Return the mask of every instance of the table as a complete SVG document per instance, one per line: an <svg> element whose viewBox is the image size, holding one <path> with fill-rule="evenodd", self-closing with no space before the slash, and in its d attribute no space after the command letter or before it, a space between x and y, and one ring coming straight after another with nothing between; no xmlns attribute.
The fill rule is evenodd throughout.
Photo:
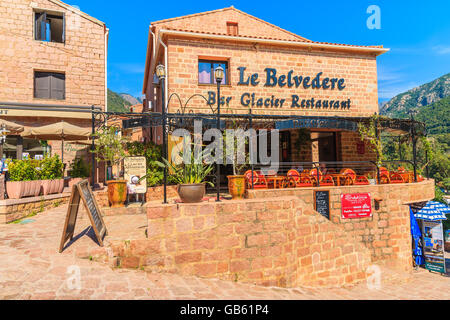
<svg viewBox="0 0 450 320"><path fill-rule="evenodd" d="M283 183L286 179L286 176L267 176L265 177L269 185L271 181L272 183L273 181L273 188L276 189L283 188Z"/></svg>
<svg viewBox="0 0 450 320"><path fill-rule="evenodd" d="M328 174L332 176L336 184L336 186L351 185L353 184L353 181L349 175L343 174Z"/></svg>

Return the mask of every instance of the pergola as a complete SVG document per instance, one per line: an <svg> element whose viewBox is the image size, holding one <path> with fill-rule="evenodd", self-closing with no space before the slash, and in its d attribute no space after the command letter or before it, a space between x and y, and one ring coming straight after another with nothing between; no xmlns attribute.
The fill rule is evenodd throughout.
<svg viewBox="0 0 450 320"><path fill-rule="evenodd" d="M167 158L168 145L167 138L168 133L180 128L188 129L193 128L195 119L203 121L203 128L215 128L226 129L231 123L245 129L252 128L259 129L263 128L270 129L331 129L353 131L358 131L358 123L368 125L375 118L369 117L350 117L282 115L278 114L268 115L252 114L251 108L247 114L220 114L216 112L208 113L186 113L182 112L174 113L157 112L139 113L96 112L93 107L92 112L92 134L96 131L98 127L107 124L108 120L121 120L123 129L139 127L145 128L164 127L162 145L163 157ZM410 119L393 119L385 117L375 117L378 138L381 132L386 132L390 135L408 135L412 138L413 152L412 164L414 168L414 181L417 181L417 160L416 153L417 137L426 135L426 127L424 123L414 120L412 114ZM220 171L215 174L218 199L219 201ZM166 202L167 172L164 174L164 202ZM251 164L252 178L255 165ZM95 138L92 142L92 149L94 149ZM95 175L94 169L91 175Z"/></svg>

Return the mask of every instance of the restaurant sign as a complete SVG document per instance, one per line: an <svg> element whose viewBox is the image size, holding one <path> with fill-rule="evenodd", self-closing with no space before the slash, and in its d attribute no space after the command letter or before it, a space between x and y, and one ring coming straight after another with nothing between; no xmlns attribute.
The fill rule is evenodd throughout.
<svg viewBox="0 0 450 320"><path fill-rule="evenodd" d="M372 211L371 198L370 193L360 193L356 194L342 194L341 197L342 219L347 219L366 218L372 216Z"/></svg>
<svg viewBox="0 0 450 320"><path fill-rule="evenodd" d="M146 157L126 157L124 160L124 177L127 182L128 194L139 194L146 193L147 189L146 178L143 178L147 175L146 161Z"/></svg>
<svg viewBox="0 0 450 320"><path fill-rule="evenodd" d="M344 78L339 78L327 77L322 71L312 75L295 75L292 69L286 74L279 74L276 68L265 68L263 80L257 72L250 75L246 74L246 67L238 67L239 73L239 79L238 86L247 86L256 87L262 85L266 88L272 88L276 87L283 88L289 88L305 90L342 91L347 87ZM242 106L246 107L269 108L281 108L285 107L306 109L347 110L351 108L351 99L337 100L333 99L303 98L295 92L288 98L282 98L274 95L258 96L254 93L245 92L240 96L239 100ZM208 93L207 105L216 105L216 92L210 90ZM221 96L219 104L228 106L233 99L231 96Z"/></svg>

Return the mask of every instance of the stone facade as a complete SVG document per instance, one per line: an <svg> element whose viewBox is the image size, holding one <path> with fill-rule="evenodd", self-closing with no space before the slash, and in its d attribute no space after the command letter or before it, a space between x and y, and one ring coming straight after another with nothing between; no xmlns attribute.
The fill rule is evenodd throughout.
<svg viewBox="0 0 450 320"><path fill-rule="evenodd" d="M0 0L0 67L0 117L28 127L34 127L46 125L63 120L75 125L83 127L91 127L91 114L89 108L93 105L102 110L106 109L106 58L107 30L104 23L58 0ZM65 39L64 43L41 41L35 40L35 11L43 10L52 14L64 14L64 29ZM39 99L34 97L34 71L65 73L65 100ZM69 163L77 156L87 156L86 150L73 150L70 144L66 144L64 157L65 163ZM21 104L34 104L36 110L24 109L9 109L1 104L1 102ZM61 155L60 141L50 142L54 153ZM69 106L84 106L88 109L83 112L79 112ZM68 107L64 112L52 105L63 105ZM42 108L54 108L49 111Z"/></svg>
<svg viewBox="0 0 450 320"><path fill-rule="evenodd" d="M356 186L333 188L318 188L324 190L330 190L330 220L320 215L313 207L313 193L317 188L280 189L276 190L249 190L248 195L250 199L242 201L206 202L195 204L174 204L164 205L157 203L147 205L147 239L126 241L116 240L111 242L112 256L118 265L125 268L142 268L156 272L167 272L258 284L268 286L293 287L299 286L332 287L353 284L365 280L369 273L368 266L375 265L406 271L412 271L412 258L408 203L431 200L434 196L434 180L429 180L419 183L411 184L368 186ZM373 200L373 217L347 220L341 218L340 194L370 192Z"/></svg>
<svg viewBox="0 0 450 320"><path fill-rule="evenodd" d="M105 107L105 36L106 28L103 23L82 13L75 9L68 9L70 7L57 0L0 0L0 48L2 52L0 59L0 80L3 85L0 88L0 101L49 104L79 105ZM47 42L34 40L34 13L36 9L65 13L65 43ZM35 99L33 93L33 74L34 70L62 72L66 74L66 100L47 100Z"/></svg>
<svg viewBox="0 0 450 320"><path fill-rule="evenodd" d="M356 186L334 187L329 188L323 187L318 189L330 191L330 221L344 228L345 232L352 235L370 250L372 262L397 267L403 270L411 270L412 264L409 207L408 204L432 200L435 196L434 180L430 179L419 183L378 185L372 186ZM354 193L365 193L370 192L372 199L372 217L359 219L342 219L341 214L341 194ZM268 190L248 190L248 198L264 198L277 196L294 196L304 201L307 209L314 209L313 192L319 188L298 188L294 189ZM377 204L374 199L380 200Z"/></svg>

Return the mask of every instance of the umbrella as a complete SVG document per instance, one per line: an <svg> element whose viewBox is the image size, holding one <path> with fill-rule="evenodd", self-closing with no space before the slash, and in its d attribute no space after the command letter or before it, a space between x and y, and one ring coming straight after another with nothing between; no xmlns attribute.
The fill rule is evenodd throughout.
<svg viewBox="0 0 450 320"><path fill-rule="evenodd" d="M21 135L22 137L39 139L42 140L62 140L61 148L62 158L62 162L64 162L64 141L88 140L91 133L91 129L87 128L79 127L63 121L52 124L40 127L35 127L27 128Z"/></svg>
<svg viewBox="0 0 450 320"><path fill-rule="evenodd" d="M414 206L412 209L416 218L425 220L429 221L433 221L446 220L446 214L450 214L450 208L444 204L434 201L428 201L424 206L420 207Z"/></svg>
<svg viewBox="0 0 450 320"><path fill-rule="evenodd" d="M4 143L3 146L3 150L6 151L16 151L17 149L17 147L13 145L6 143Z"/></svg>
<svg viewBox="0 0 450 320"><path fill-rule="evenodd" d="M0 119L0 128L3 127L10 132L19 133L17 132L21 132L25 129L24 128L23 126L3 119Z"/></svg>

